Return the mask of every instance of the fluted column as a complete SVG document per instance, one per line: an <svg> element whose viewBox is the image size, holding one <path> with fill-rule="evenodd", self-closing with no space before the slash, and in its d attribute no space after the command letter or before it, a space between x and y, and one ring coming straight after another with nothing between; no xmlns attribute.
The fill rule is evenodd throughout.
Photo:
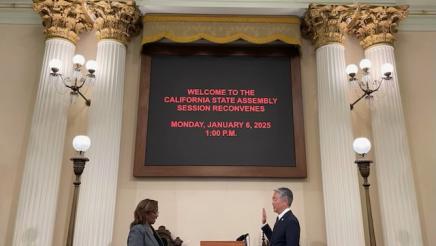
<svg viewBox="0 0 436 246"><path fill-rule="evenodd" d="M66 126L69 97L65 90L61 94L63 87L62 82L49 77L49 60L56 58L63 62L63 68L59 71L64 74L72 74L72 59L75 49L75 44L78 32L86 28L87 24L79 16L75 16L78 23L70 23L73 29L64 27L67 21L65 17L73 11L80 13L80 5L65 2L65 6L57 3L51 4L46 1L34 1L34 10L40 14L44 21L44 32L47 36L38 89L32 118L32 122L27 149L17 211L13 241L13 245L24 245L47 246L52 244L62 162L65 131ZM76 25L84 25L75 29Z"/></svg>
<svg viewBox="0 0 436 246"><path fill-rule="evenodd" d="M407 15L407 7L399 6L395 7L363 6L361 16L357 25L354 29L356 36L361 39L361 44L365 49L365 57L372 62L371 73L374 79L382 77L381 66L385 63L390 63L394 65L393 79L384 83L379 91L374 95L372 109L372 125L375 150L375 164L380 205L380 212L383 229L384 245L389 246L407 245L414 246L419 246L423 245L412 167L402 106L395 63L395 59L393 43L395 39L392 33L399 21ZM375 25L367 25L372 22Z"/></svg>
<svg viewBox="0 0 436 246"><path fill-rule="evenodd" d="M90 160L84 172L80 195L79 199L74 241L74 245L81 246L111 245L113 232L117 185L120 146L123 103L123 95L125 71L126 45L131 35L138 30L137 22L140 16L139 12L133 3L98 1L89 7L96 15L95 25L97 36L99 40L96 59L98 66L96 74L96 81L93 91L93 103L90 109L88 132L92 142L92 146L87 154Z"/></svg>
<svg viewBox="0 0 436 246"><path fill-rule="evenodd" d="M322 175L327 239L327 245L346 245L361 246L365 245L358 176L357 170L354 164L354 155L352 151L352 124L346 95L347 81L345 70L345 59L343 42L347 19L352 13L352 9L346 6L318 5L311 4L305 17L304 33L311 37L317 47L316 53L317 69L318 93L319 125Z"/></svg>

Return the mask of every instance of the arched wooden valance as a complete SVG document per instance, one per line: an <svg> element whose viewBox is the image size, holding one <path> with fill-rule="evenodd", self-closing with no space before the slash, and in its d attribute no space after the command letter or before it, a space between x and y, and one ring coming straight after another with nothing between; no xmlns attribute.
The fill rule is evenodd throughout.
<svg viewBox="0 0 436 246"><path fill-rule="evenodd" d="M143 17L143 44L153 43L163 39L178 43L189 43L201 40L206 40L213 43L222 44L230 43L239 40L243 40L249 43L258 44L265 44L278 41L292 45L300 45L300 18L293 16L245 16L223 15L183 15L161 14L148 14Z"/></svg>

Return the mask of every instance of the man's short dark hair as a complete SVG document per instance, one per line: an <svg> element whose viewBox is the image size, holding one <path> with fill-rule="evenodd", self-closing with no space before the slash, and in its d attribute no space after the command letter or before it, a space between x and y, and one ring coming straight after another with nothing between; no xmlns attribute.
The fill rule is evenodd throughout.
<svg viewBox="0 0 436 246"><path fill-rule="evenodd" d="M280 187L282 188L275 189L274 192L277 192L280 196L281 198L285 198L287 200L288 204L288 206L292 206L291 205L293 201L293 194L291 190L285 187Z"/></svg>

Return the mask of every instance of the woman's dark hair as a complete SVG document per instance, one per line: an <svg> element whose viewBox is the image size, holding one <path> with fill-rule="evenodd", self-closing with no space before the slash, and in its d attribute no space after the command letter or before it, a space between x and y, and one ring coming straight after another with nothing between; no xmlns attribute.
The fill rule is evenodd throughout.
<svg viewBox="0 0 436 246"><path fill-rule="evenodd" d="M134 212L134 219L132 223L131 222L130 227L131 229L134 225L141 224L145 224L146 222L145 214L149 212L157 212L158 210L158 202L154 200L149 199L145 199L141 201L140 201L137 206Z"/></svg>

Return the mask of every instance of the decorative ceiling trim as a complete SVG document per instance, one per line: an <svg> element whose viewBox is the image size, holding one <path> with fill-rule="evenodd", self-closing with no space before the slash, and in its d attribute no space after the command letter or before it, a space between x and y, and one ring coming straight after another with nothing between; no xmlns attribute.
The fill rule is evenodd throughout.
<svg viewBox="0 0 436 246"><path fill-rule="evenodd" d="M188 0L184 1L174 0L135 0L142 14L149 13L166 13L189 14L226 14L249 15L291 15L302 16L307 9L309 4L317 1L301 0L275 0L271 1L257 0ZM398 26L399 31L427 31L431 32L436 31L436 1L431 4L417 4L416 1L410 0L409 16ZM15 0L6 0L0 4L0 24L20 24L41 25L41 18L32 9L32 1L30 0L19 2ZM362 3L386 5L398 4L397 0L374 0L361 2ZM353 1L327 0L319 1L326 4L348 4ZM401 1L401 4L406 4L408 1Z"/></svg>
<svg viewBox="0 0 436 246"><path fill-rule="evenodd" d="M417 15L409 14L409 16L400 23L398 27L399 32L435 32L436 30L436 14L432 15Z"/></svg>
<svg viewBox="0 0 436 246"><path fill-rule="evenodd" d="M214 22L237 23L242 23L240 22L249 23L271 23L294 24L300 24L300 18L293 16L249 16L239 15L235 16L225 15L189 15L181 14L183 15L155 14L150 15L145 15L143 18L144 22Z"/></svg>
<svg viewBox="0 0 436 246"><path fill-rule="evenodd" d="M411 3L409 5L409 13L407 18L402 21L398 27L398 31L420 31L429 32L436 31L436 1L431 5L426 5Z"/></svg>
<svg viewBox="0 0 436 246"><path fill-rule="evenodd" d="M300 18L293 16L255 16L215 15L195 15L155 14L148 14L143 17L143 44L155 42L163 39L167 39L177 43L191 43L202 39L214 43L222 44L242 40L255 44L263 44L278 41L293 45L300 45Z"/></svg>
<svg viewBox="0 0 436 246"><path fill-rule="evenodd" d="M0 24L21 24L42 25L41 19L37 13L33 11L31 3L23 3L19 4L15 3L0 3Z"/></svg>

